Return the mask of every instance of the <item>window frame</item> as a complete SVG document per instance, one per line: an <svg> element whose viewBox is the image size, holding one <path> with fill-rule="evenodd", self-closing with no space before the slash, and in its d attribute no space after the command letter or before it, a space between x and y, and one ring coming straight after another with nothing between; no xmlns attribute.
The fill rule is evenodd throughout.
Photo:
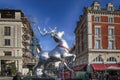
<svg viewBox="0 0 120 80"><path fill-rule="evenodd" d="M6 46L10 46L11 44L11 40L9 39L4 39L4 45Z"/></svg>
<svg viewBox="0 0 120 80"><path fill-rule="evenodd" d="M99 56L95 58L92 60L92 63L103 63L104 62L101 56Z"/></svg>
<svg viewBox="0 0 120 80"><path fill-rule="evenodd" d="M11 36L11 27L9 26L5 26L4 29L4 35L7 36Z"/></svg>
<svg viewBox="0 0 120 80"><path fill-rule="evenodd" d="M4 51L4 56L12 56L12 52L10 51Z"/></svg>
<svg viewBox="0 0 120 80"><path fill-rule="evenodd" d="M108 23L114 23L114 17L108 17Z"/></svg>
<svg viewBox="0 0 120 80"><path fill-rule="evenodd" d="M99 39L95 39L95 49L101 49L101 40Z"/></svg>
<svg viewBox="0 0 120 80"><path fill-rule="evenodd" d="M117 59L114 57L110 57L107 59L107 63L117 63Z"/></svg>
<svg viewBox="0 0 120 80"><path fill-rule="evenodd" d="M114 42L115 44L114 40L108 40L108 49L115 49L115 47ZM111 44L111 42L112 42L112 43Z"/></svg>
<svg viewBox="0 0 120 80"><path fill-rule="evenodd" d="M100 16L95 16L94 19L95 22L100 22L101 18L100 20Z"/></svg>
<svg viewBox="0 0 120 80"><path fill-rule="evenodd" d="M112 26L108 27L108 34L109 36L113 36L114 34L114 27L110 27Z"/></svg>

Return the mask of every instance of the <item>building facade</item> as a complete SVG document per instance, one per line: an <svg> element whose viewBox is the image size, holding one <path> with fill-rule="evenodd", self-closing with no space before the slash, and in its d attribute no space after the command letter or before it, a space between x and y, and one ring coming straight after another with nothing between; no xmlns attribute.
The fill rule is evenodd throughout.
<svg viewBox="0 0 120 80"><path fill-rule="evenodd" d="M77 23L77 25L75 29L76 43L76 54L77 56L75 64L77 66L85 64L87 64L87 71L91 71L96 70L97 66L94 65L98 65L105 66L108 64L114 66L119 66L120 60L120 25L120 9L116 9L112 3L108 3L105 8L102 8L100 3L96 1L95 2L94 1L90 7L85 7L83 10L83 15L80 16L80 20ZM98 69L101 69L105 67L102 67ZM106 65L103 65L104 64Z"/></svg>
<svg viewBox="0 0 120 80"><path fill-rule="evenodd" d="M34 35L34 34L31 27L30 21L29 21L21 10L4 9L0 9L0 39L1 37L0 42L0 70L1 74L5 72L6 71L8 71L9 74L11 74L11 71L15 69L20 72L22 72L23 66L24 68L27 64L32 62L32 56L30 52L30 43L31 39Z"/></svg>

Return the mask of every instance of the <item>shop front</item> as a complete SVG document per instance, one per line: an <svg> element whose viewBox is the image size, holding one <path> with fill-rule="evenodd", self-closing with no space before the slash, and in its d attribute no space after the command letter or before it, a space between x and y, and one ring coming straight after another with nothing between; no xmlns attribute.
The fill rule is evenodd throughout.
<svg viewBox="0 0 120 80"><path fill-rule="evenodd" d="M119 78L120 74L120 64L91 64L92 69L93 67L94 77L98 77L96 76L100 73L104 74L103 75L103 77L105 77L105 73L108 72L110 79L114 79L117 80Z"/></svg>

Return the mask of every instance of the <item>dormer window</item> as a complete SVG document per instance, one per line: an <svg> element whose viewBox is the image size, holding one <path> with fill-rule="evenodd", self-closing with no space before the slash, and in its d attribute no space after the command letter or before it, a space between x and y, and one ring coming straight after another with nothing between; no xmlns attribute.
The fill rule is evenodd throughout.
<svg viewBox="0 0 120 80"><path fill-rule="evenodd" d="M112 3L108 3L107 6L107 10L110 11L114 11L114 5Z"/></svg>
<svg viewBox="0 0 120 80"><path fill-rule="evenodd" d="M94 10L99 10L100 9L99 6L94 6Z"/></svg>
<svg viewBox="0 0 120 80"><path fill-rule="evenodd" d="M108 9L109 11L113 11L113 7L109 7Z"/></svg>
<svg viewBox="0 0 120 80"><path fill-rule="evenodd" d="M96 1L94 3L93 1L92 8L95 10L100 10L100 3Z"/></svg>

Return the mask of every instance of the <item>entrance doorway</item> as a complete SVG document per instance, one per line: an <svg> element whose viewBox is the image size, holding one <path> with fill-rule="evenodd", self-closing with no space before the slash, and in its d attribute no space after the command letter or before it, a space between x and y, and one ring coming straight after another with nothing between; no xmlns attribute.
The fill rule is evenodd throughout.
<svg viewBox="0 0 120 80"><path fill-rule="evenodd" d="M1 60L1 75L4 76L12 76L15 72L16 74L16 70L15 61L9 60Z"/></svg>

